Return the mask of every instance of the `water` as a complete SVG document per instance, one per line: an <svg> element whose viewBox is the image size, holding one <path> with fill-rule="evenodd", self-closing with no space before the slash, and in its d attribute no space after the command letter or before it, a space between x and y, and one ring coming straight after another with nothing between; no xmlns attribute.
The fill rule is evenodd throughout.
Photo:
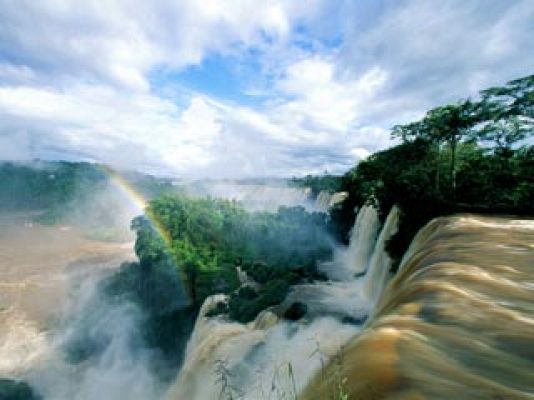
<svg viewBox="0 0 534 400"><path fill-rule="evenodd" d="M357 275L357 271L365 271L369 265L373 278L366 279L380 279L379 283L370 284L371 290L381 290L385 280L382 272L387 266L386 258L376 253L384 251L384 243L395 231L399 212L394 208L377 243L376 238L379 228L378 216L375 209L369 206L361 209L356 219L351 236L351 242L347 248L339 249L334 261L324 266L325 271L338 278L336 281L294 286L278 311L279 315L295 301L304 302L308 308L307 317L297 322L280 320L273 312L265 311L254 321L245 325L225 320L224 317L206 318L205 313L217 302L225 298L216 296L209 298L203 306L188 346L185 363L175 383L168 392L167 400L185 399L196 400L216 399L220 396L249 400L291 398L303 389L311 378L326 365L327 361L342 353L343 346L361 330L361 323L369 312L372 303L363 294L365 279ZM372 298L377 298L379 293L371 292ZM221 370L226 372L225 379L221 378ZM377 274L374 268L381 269Z"/></svg>
<svg viewBox="0 0 534 400"><path fill-rule="evenodd" d="M348 194L347 192L340 192L332 193L323 190L318 193L315 203L315 209L324 212L328 212L330 208L342 202L347 198Z"/></svg>
<svg viewBox="0 0 534 400"><path fill-rule="evenodd" d="M400 212L397 206L393 206L386 220L374 247L373 253L369 261L369 267L364 279L363 294L367 300L371 303L372 307L378 301L389 275L392 263L392 261L387 253L385 248L387 240L391 238L397 231L398 227Z"/></svg>
<svg viewBox="0 0 534 400"><path fill-rule="evenodd" d="M140 346L139 322L145 316L130 303L111 303L100 293L98 282L104 277L116 271L121 262L134 259L131 242L106 242L88 239L75 227L49 227L31 223L31 213L1 215L0 244L0 377L25 380L46 399L61 400L73 399L86 400L98 398L113 399L156 399L162 396L159 382L149 369L152 353ZM89 341L105 345L99 353L83 362L73 363L67 361L66 344L77 341L83 343Z"/></svg>
<svg viewBox="0 0 534 400"><path fill-rule="evenodd" d="M352 280L355 276L363 273L367 270L375 245L376 238L380 227L377 211L374 207L368 205L361 208L356 217L355 222L351 230L349 244L348 248L340 248L336 253L334 259L335 266L324 270L327 274L329 278L335 280L348 281Z"/></svg>
<svg viewBox="0 0 534 400"><path fill-rule="evenodd" d="M281 206L302 206L311 211L318 211L316 207L309 188L300 188L277 185L259 184L228 182L206 182L199 184L186 186L186 191L189 195L196 196L210 196L215 198L219 198L239 201L248 211L270 211L275 212Z"/></svg>
<svg viewBox="0 0 534 400"><path fill-rule="evenodd" d="M436 219L420 231L403 261L399 272L388 285L377 303L374 315L360 335L355 336L345 348L343 365L331 364L321 376L316 376L300 398L308 400L327 398L339 381L339 376L347 379L344 389L351 399L466 399L534 399L534 270L534 221L505 218L478 217L465 215Z"/></svg>
<svg viewBox="0 0 534 400"><path fill-rule="evenodd" d="M28 225L20 221L12 226L0 245L8 263L3 266L3 285L13 285L12 298L3 296L7 307L0 314L3 319L4 340L0 352L0 372L2 376L26 380L46 399L92 399L100 397L112 400L126 398L135 400L160 398L202 400L219 398L221 393L248 400L268 398L279 399L303 390L311 378L342 352L343 346L361 330L361 325L386 281L389 259L383 254L385 242L396 229L397 211L393 210L380 234L377 213L372 207L363 207L357 216L348 247L338 249L333 261L322 266L334 281L295 286L281 306L261 313L256 320L248 324L231 323L222 317L206 318L205 314L221 297L216 295L208 299L201 310L187 348L184 365L170 388L160 381L151 367L158 354L144 346L139 330L145 316L135 305L125 302L110 302L99 290L98 281L115 270L123 259L132 258L131 243L115 244L87 240L72 227L52 228ZM97 352L78 363L68 362L65 348L76 342L96 344ZM309 308L305 318L297 322L281 320L278 316L295 301L304 302ZM22 244L32 249L29 253L24 251ZM45 288L34 291L33 285Z"/></svg>

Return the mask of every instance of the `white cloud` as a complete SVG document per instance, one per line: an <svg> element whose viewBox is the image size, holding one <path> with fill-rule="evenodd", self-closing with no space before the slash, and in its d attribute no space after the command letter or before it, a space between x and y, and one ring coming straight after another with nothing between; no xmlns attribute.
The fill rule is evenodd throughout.
<svg viewBox="0 0 534 400"><path fill-rule="evenodd" d="M289 66L285 76L278 84L278 88L284 93L293 96L293 99L286 102L276 108L276 112L287 120L298 122L303 126L316 127L307 132L308 140L320 139L320 135L315 135L318 128L329 134L347 133L377 93L387 80L387 74L379 68L373 67L358 78L346 78L338 76L334 62L317 58L305 59Z"/></svg>
<svg viewBox="0 0 534 400"><path fill-rule="evenodd" d="M208 163L211 157L210 148L212 142L220 132L217 111L200 97L193 97L188 107L181 111L172 102L147 94L131 94L127 96L122 92L107 86L96 86L85 85L73 87L68 93L50 89L23 87L8 87L0 88L0 115L8 126L16 127L15 132L29 132L38 130L33 134L46 136L48 142L56 148L60 148L67 154L76 152L91 155L106 162L116 163L118 161L132 167L137 163L163 169L183 172ZM14 135L10 129L4 129L0 135ZM136 149L135 153L129 153L127 149ZM137 149L144 149L140 154ZM31 147L26 141L26 147Z"/></svg>
<svg viewBox="0 0 534 400"><path fill-rule="evenodd" d="M480 89L529 73L534 61L534 53L528 51L533 34L534 4L528 0L501 1L497 0L450 0L438 3L415 0L394 3L312 0L305 2L280 0L188 1L157 0L146 2L128 0L75 2L66 0L18 1L0 0L0 158L42 157L97 160L127 167L192 175L295 175L303 173L346 170L356 161L390 145L388 127L415 119L430 107L476 93ZM254 73L241 81L245 93L265 100L257 103L223 101L209 94L184 89L165 74L183 70L216 54L239 63L252 61ZM165 77L155 85L153 77L159 73ZM208 89L211 77L205 76Z"/></svg>
<svg viewBox="0 0 534 400"><path fill-rule="evenodd" d="M36 2L32 0L21 0L13 3L3 0L0 15L4 22L0 31L0 53L21 63L36 64L46 76L100 80L137 90L147 90L149 86L147 75L153 67L178 68L200 63L208 52L228 53L238 49L261 45L268 38L283 40L289 34L292 19L308 13L305 8L291 7L281 0L271 1L236 0L230 3L213 0L168 1L158 0L143 2L128 0L112 0L75 2L71 1L47 0Z"/></svg>
<svg viewBox="0 0 534 400"><path fill-rule="evenodd" d="M381 10L364 30L346 21L345 39L339 60L345 68L361 73L370 65L377 65L386 71L391 78L383 96L402 102L399 109L388 101L383 104L389 108L394 106L393 115L415 113L446 102L455 101L459 98L476 95L478 91L492 85L502 84L509 80L532 73L534 62L534 53L529 50L534 32L534 3L529 0L502 1L498 0L450 0L438 2L430 2L422 0L410 0L399 2Z"/></svg>

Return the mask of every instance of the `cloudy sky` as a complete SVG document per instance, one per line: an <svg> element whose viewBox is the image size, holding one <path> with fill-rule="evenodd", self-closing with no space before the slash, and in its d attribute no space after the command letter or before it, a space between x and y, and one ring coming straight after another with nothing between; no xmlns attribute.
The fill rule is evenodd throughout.
<svg viewBox="0 0 534 400"><path fill-rule="evenodd" d="M370 153L390 146L388 127L417 118L428 108L476 94L480 89L534 72L534 1L530 0L203 0L69 0L0 0L0 159L26 160L35 158L101 161L120 167L187 176L288 176L327 171L340 173Z"/></svg>

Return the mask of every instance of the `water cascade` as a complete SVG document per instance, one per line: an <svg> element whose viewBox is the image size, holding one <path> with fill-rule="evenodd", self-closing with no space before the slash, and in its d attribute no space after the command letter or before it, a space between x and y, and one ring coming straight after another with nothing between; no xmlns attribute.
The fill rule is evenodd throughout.
<svg viewBox="0 0 534 400"><path fill-rule="evenodd" d="M315 203L317 208L321 210L327 211L330 206L330 203L332 196L330 192L324 190L319 192L316 198L316 202Z"/></svg>
<svg viewBox="0 0 534 400"><path fill-rule="evenodd" d="M333 262L324 265L324 270L339 279L332 281L294 286L282 305L276 309L263 311L254 322L243 324L229 321L222 316L207 318L207 312L219 302L225 300L224 296L218 295L208 298L202 308L187 348L185 361L176 381L168 393L167 400L189 399L194 400L218 399L222 392L226 398L239 398L250 400L265 398L287 398L294 395L303 388L311 377L330 359L338 355L343 345L361 329L359 324L369 312L369 301L362 294L364 278L355 274L365 270L371 259L378 273L374 272L372 290L379 290L384 280L383 271L389 268L388 257L377 253L384 250L384 243L396 229L398 210L393 208L377 243L376 237L379 227L377 212L372 206L366 206L360 210L351 233L351 242L347 248L340 249ZM283 320L276 316L296 301L307 304L307 313L304 319L296 322Z"/></svg>
<svg viewBox="0 0 534 400"><path fill-rule="evenodd" d="M376 303L388 278L392 262L385 249L386 243L396 232L398 228L399 214L399 210L397 206L393 206L386 220L375 245L364 280L363 290L363 294L368 301L373 305Z"/></svg>
<svg viewBox="0 0 534 400"><path fill-rule="evenodd" d="M336 268L324 269L330 279L347 281L351 280L357 275L361 274L366 271L375 245L376 238L380 225L376 209L373 206L367 205L360 209L356 217L354 225L351 231L349 245L347 248L343 248L336 252L334 263L338 265Z"/></svg>
<svg viewBox="0 0 534 400"><path fill-rule="evenodd" d="M347 192L339 192L331 193L325 190L321 190L318 194L315 201L315 206L316 210L324 212L328 212L330 208L342 202L347 198L348 194Z"/></svg>
<svg viewBox="0 0 534 400"><path fill-rule="evenodd" d="M263 398L283 398L302 389L305 383L321 366L325 361L339 351L339 346L357 332L358 328L349 324L344 324L334 318L325 317L302 323L281 321L270 311L261 312L256 320L248 324L242 324L226 320L222 317L206 318L206 312L218 301L224 300L220 295L209 297L203 306L187 349L186 359L177 379L166 395L168 400L202 400L222 398L237 398L251 400ZM291 377L291 370L295 371L295 375Z"/></svg>
<svg viewBox="0 0 534 400"><path fill-rule="evenodd" d="M414 240L397 274L386 287L379 299L373 316L360 334L356 335L343 350L343 363L330 363L323 372L315 377L298 399L321 400L333 398L332 393L347 395L352 399L378 400L409 399L455 400L510 399L532 399L534 391L534 330L533 326L534 308L532 300L534 295L534 221L464 215L435 219L421 230Z"/></svg>

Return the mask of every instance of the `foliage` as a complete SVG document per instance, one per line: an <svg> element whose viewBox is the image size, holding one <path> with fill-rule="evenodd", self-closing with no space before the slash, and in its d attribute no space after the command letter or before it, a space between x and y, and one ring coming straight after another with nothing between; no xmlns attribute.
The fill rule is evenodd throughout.
<svg viewBox="0 0 534 400"><path fill-rule="evenodd" d="M275 279L267 282L263 288L257 292L246 286L241 288L231 296L228 304L229 314L228 314L231 319L244 323L252 321L261 311L280 303L284 300L289 290L289 283L281 279Z"/></svg>
<svg viewBox="0 0 534 400"><path fill-rule="evenodd" d="M24 382L7 379L0 378L0 400L36 400L40 398L40 397L36 395L28 384Z"/></svg>
<svg viewBox="0 0 534 400"><path fill-rule="evenodd" d="M45 209L52 208L58 204L64 205L72 200L76 192L83 187L93 187L104 179L103 173L90 164L86 163L52 162L38 162L31 164L21 164L7 162L0 164L0 180L2 184L0 188L0 207L10 209Z"/></svg>
<svg viewBox="0 0 534 400"><path fill-rule="evenodd" d="M299 178L293 177L290 182L291 186L303 188L310 188L314 197L315 197L322 191L326 191L330 193L334 193L340 190L341 176L328 174L326 173L323 175L316 176L310 175L306 175L305 177Z"/></svg>
<svg viewBox="0 0 534 400"><path fill-rule="evenodd" d="M383 220L393 204L398 204L402 210L399 231L388 244L388 250L395 259L399 260L416 232L433 217L454 212L482 212L491 213L534 214L534 177L532 173L534 165L534 147L526 140L532 137L534 78L531 76L511 82L502 88L493 88L482 92L481 98L476 101L469 100L432 109L421 120L392 128L392 136L401 139L403 143L384 151L376 153L346 173L342 178L341 189L350 193L345 202L333 211L332 221L341 239L345 241L354 217L353 210L369 201L376 202Z"/></svg>
<svg viewBox="0 0 534 400"><path fill-rule="evenodd" d="M96 215L95 208L86 207L95 200L97 195L105 190L110 182L110 177L114 174L109 168L102 165L83 162L54 161L55 162L35 161L28 163L0 162L0 209L17 210L39 210L43 212L35 221L49 225L66 222L66 218L72 216L77 210L84 209L86 220L95 219L95 236L110 237L110 231L102 235L100 223L111 218L116 207L123 205L110 204L110 199L106 199L105 207L100 207L99 211L105 215ZM169 180L138 173L125 172L120 176L146 198L151 198L177 190Z"/></svg>
<svg viewBox="0 0 534 400"><path fill-rule="evenodd" d="M166 364L156 366L159 370L157 376L172 379L176 368L181 364L188 339L194 326L194 322L198 313L198 308L191 305L185 295L179 276L170 259L163 257L156 261L152 260L149 263L146 259L140 263L123 263L120 269L101 283L103 295L108 296L111 301L119 302L130 301L140 307L145 317L141 325L143 338L148 348L159 349Z"/></svg>
<svg viewBox="0 0 534 400"><path fill-rule="evenodd" d="M302 318L307 314L308 308L306 304L301 302L293 302L290 307L285 311L284 316L285 319L296 321Z"/></svg>
<svg viewBox="0 0 534 400"><path fill-rule="evenodd" d="M141 265L156 265L166 260L174 265L185 287L192 304L199 306L207 296L216 293L229 293L231 297L228 308L230 317L240 321L250 321L262 310L283 300L290 285L302 281L322 278L316 269L317 262L330 257L331 249L325 233L326 219L324 214L307 212L301 207L281 207L277 213L258 212L248 213L237 202L207 198L193 199L179 195L159 197L150 203L145 216L134 219L131 227L138 233L135 248ZM247 272L248 276L263 286L253 295L245 288L236 291L240 285L236 272L237 266Z"/></svg>

